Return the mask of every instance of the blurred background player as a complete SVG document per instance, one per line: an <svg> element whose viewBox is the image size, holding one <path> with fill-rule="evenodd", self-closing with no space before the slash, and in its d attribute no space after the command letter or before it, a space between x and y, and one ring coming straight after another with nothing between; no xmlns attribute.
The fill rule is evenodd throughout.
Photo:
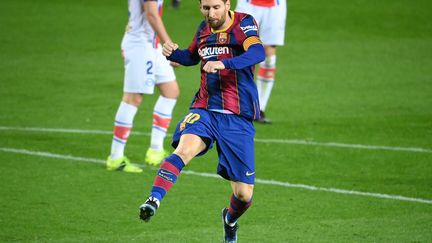
<svg viewBox="0 0 432 243"><path fill-rule="evenodd" d="M284 38L287 9L286 0L237 0L236 11L251 14L259 24L259 34L265 48L266 55L266 59L259 64L256 82L259 95L261 118L257 120L257 122L266 123L271 123L271 120L265 116L265 112L275 80L276 74L276 46L284 46Z"/></svg>
<svg viewBox="0 0 432 243"><path fill-rule="evenodd" d="M163 0L128 0L129 19L125 34L121 44L125 67L124 86L124 92L122 100L116 114L111 151L106 163L108 170L119 170L138 173L143 170L133 165L132 165L124 154L124 150L130 133L132 129L134 118L143 98L143 94L153 94L155 85L159 88L160 95L154 107L153 114L153 123L151 137L151 144L146 153L145 161L149 164L156 165L160 163L167 154L163 148L163 144L172 116L172 112L179 94L179 89L173 69L169 62L162 54L161 43L166 43L171 41L161 18Z"/></svg>
<svg viewBox="0 0 432 243"><path fill-rule="evenodd" d="M205 19L199 26L188 49L180 50L177 45L169 42L164 44L163 53L168 59L186 66L196 65L201 61L200 87L191 104L188 114L178 124L174 133L172 145L177 149L163 161L155 178L149 197L140 207L140 218L145 221L149 221L159 207L162 199L176 181L182 170L195 156L203 155L216 143L219 160L217 170L218 174L230 182L232 190L228 208L222 208L222 218L225 242L237 242L237 221L251 205L255 178L254 138L255 129L252 121L259 117L259 105L257 88L253 76L254 66L265 59L265 51L258 34L258 26L251 15L230 11L230 0L200 0L200 9Z"/></svg>
<svg viewBox="0 0 432 243"><path fill-rule="evenodd" d="M181 1L182 0L172 0L172 2L171 3L174 9L178 9L180 7Z"/></svg>

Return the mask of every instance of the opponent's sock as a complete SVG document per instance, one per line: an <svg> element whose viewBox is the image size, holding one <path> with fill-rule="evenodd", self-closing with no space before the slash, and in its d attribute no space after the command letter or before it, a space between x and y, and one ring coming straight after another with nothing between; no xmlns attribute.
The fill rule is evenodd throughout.
<svg viewBox="0 0 432 243"><path fill-rule="evenodd" d="M259 65L257 79L257 86L261 111L265 111L271 92L274 84L276 71L276 55L271 55L273 56L268 57L262 62Z"/></svg>
<svg viewBox="0 0 432 243"><path fill-rule="evenodd" d="M248 201L249 202L244 202L240 200L233 194L231 196L230 202L230 206L226 215L225 222L232 227L233 226L235 225L239 217L251 206L252 202L252 200Z"/></svg>
<svg viewBox="0 0 432 243"><path fill-rule="evenodd" d="M117 111L115 119L114 127L110 158L114 160L120 158L124 156L124 149L126 145L129 135L133 125L133 121L137 111L137 107L126 103L122 101Z"/></svg>
<svg viewBox="0 0 432 243"><path fill-rule="evenodd" d="M172 154L168 157L167 157L161 165L156 177L154 181L150 196L156 198L157 198L160 202L172 186L176 181L178 176L185 165L181 158L177 154Z"/></svg>
<svg viewBox="0 0 432 243"><path fill-rule="evenodd" d="M168 128L171 121L173 109L176 103L176 99L172 99L161 96L160 95L154 107L153 116L153 121L151 137L151 143L150 147L155 150L159 151L163 150L163 142L165 137L167 133Z"/></svg>

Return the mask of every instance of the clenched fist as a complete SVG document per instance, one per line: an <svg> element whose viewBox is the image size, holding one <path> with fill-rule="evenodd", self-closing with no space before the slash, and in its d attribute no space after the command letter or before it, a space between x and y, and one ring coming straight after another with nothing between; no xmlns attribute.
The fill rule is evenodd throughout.
<svg viewBox="0 0 432 243"><path fill-rule="evenodd" d="M163 55L168 57L169 56L179 47L178 44L170 42L167 42L163 44L163 49L162 51Z"/></svg>
<svg viewBox="0 0 432 243"><path fill-rule="evenodd" d="M220 61L209 61L203 66L203 70L208 73L215 73L219 70L221 70L225 69L225 65Z"/></svg>

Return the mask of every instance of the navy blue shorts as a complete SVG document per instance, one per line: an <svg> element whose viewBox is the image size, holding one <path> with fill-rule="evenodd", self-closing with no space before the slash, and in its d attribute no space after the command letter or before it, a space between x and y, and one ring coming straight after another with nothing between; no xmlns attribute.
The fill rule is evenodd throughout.
<svg viewBox="0 0 432 243"><path fill-rule="evenodd" d="M197 156L205 154L208 150L212 148L215 141L219 159L217 173L227 180L243 182L249 184L254 184L255 178L254 140L255 133L255 129L252 122L244 117L233 114L226 114L210 111L203 109L191 109L187 115L178 123L173 138L172 145L175 149L179 142L181 135L186 134L193 134L201 137L206 144L206 149Z"/></svg>

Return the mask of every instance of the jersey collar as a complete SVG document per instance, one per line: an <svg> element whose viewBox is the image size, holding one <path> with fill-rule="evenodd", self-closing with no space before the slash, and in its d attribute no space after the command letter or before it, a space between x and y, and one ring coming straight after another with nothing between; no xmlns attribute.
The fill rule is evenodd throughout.
<svg viewBox="0 0 432 243"><path fill-rule="evenodd" d="M230 9L229 14L231 18L231 20L229 24L226 28L219 30L214 30L211 28L212 33L217 33L224 32L232 26L234 22L235 16L234 11L231 10Z"/></svg>

